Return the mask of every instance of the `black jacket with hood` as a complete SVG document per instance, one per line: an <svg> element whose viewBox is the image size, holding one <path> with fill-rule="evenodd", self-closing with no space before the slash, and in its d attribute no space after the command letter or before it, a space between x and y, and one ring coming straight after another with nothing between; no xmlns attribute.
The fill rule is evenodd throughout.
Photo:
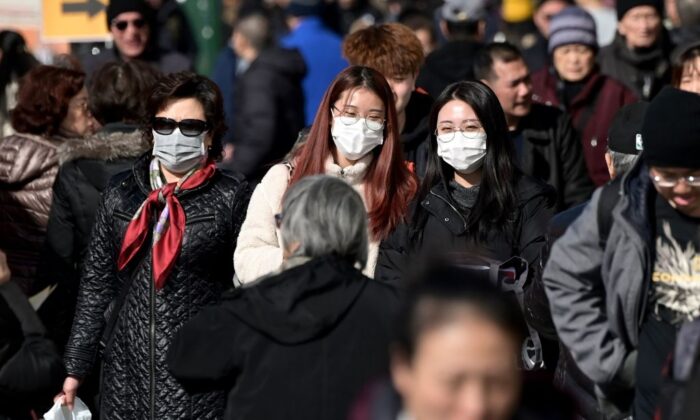
<svg viewBox="0 0 700 420"><path fill-rule="evenodd" d="M47 229L47 233L38 274L44 285L58 284L56 288L42 305L39 313L51 337L62 350L70 332L77 295L80 267L87 249L95 216L102 192L112 176L130 168L138 156L150 149L150 143L135 126L118 123L111 123L104 126L102 130L90 138L60 152L58 158L61 165L53 187L53 200Z"/></svg>
<svg viewBox="0 0 700 420"><path fill-rule="evenodd" d="M424 175L427 168L429 136L429 117L433 103L433 99L428 95L418 91L414 91L411 96L406 108L406 121L400 137L403 146L404 156L406 160L414 164L414 173L421 177Z"/></svg>
<svg viewBox="0 0 700 420"><path fill-rule="evenodd" d="M348 262L332 255L315 259L236 290L218 306L204 309L180 330L171 343L167 364L173 375L192 388L236 386L229 392L226 413L226 419L273 419L294 418L310 420L343 419L365 384L388 373L388 348L398 296L392 287L365 277Z"/></svg>
<svg viewBox="0 0 700 420"><path fill-rule="evenodd" d="M304 125L304 96L302 88L302 80L307 71L302 55L296 50L276 48L262 51L245 72L238 77L234 90L234 101L235 107L233 129L234 152L232 161L223 166L228 169L243 173L248 179L259 180L273 164L282 159L292 147Z"/></svg>

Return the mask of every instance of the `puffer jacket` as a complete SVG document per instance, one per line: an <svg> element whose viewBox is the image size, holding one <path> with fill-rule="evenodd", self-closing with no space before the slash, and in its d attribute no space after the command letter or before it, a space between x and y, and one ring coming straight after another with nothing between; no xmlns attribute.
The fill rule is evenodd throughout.
<svg viewBox="0 0 700 420"><path fill-rule="evenodd" d="M37 275L41 284L57 284L56 288L42 305L39 313L51 337L61 350L67 341L74 312L78 286L80 266L86 252L95 216L102 192L106 187L111 177L130 168L136 159L150 148L150 142L133 126L117 123L104 125L101 131L73 147L59 150L58 158L61 165L53 186L53 200L46 234L46 238Z"/></svg>
<svg viewBox="0 0 700 420"><path fill-rule="evenodd" d="M52 186L58 170L57 148L70 147L70 142L63 139L50 139L28 134L14 134L0 140L0 247L6 254L13 279L27 295L32 295L39 291L40 287L34 279L40 258L41 248L45 237L52 200Z"/></svg>
<svg viewBox="0 0 700 420"><path fill-rule="evenodd" d="M68 374L83 378L87 375L96 359L110 303L117 299L126 281L130 283L121 308L115 308L118 317L111 335L104 340L106 344L102 356L101 413L104 418L195 419L214 419L223 416L224 396L221 392L188 394L166 369L165 359L172 335L203 306L219 301L223 292L232 286L233 268L231 259L249 195L249 186L220 171L199 187L178 193L186 218L181 251L163 288L155 290L150 249L146 246L125 270L117 272L116 263L126 229L132 217L150 192L149 169L150 156L146 154L135 163L132 170L114 177L105 191L96 215L94 228L83 267L73 328L63 356Z"/></svg>
<svg viewBox="0 0 700 420"><path fill-rule="evenodd" d="M629 366L630 356L638 344L639 329L645 309L653 264L653 238L650 208L654 204L655 191L647 174L647 169L641 159L621 181L620 198L612 212L612 222L605 246L601 248L597 210L602 189L597 190L583 212L553 246L542 277L551 308L553 320L560 338L583 373L600 386L614 385L634 372L634 366Z"/></svg>

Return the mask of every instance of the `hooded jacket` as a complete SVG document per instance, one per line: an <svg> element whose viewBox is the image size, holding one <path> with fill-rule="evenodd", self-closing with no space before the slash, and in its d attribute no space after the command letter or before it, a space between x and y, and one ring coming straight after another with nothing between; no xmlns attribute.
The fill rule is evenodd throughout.
<svg viewBox="0 0 700 420"><path fill-rule="evenodd" d="M218 419L223 414L224 394L215 392L188 394L166 370L165 361L171 338L178 329L204 306L219 301L224 291L230 288L233 272L231 259L249 193L248 185L220 171L197 187L176 193L186 217L180 252L163 288L155 290L152 268L151 237L147 238L145 246L125 270L117 271L117 261L126 230L134 215L150 193L149 171L150 155L145 153L133 166L132 170L116 175L105 190L95 218L87 253L84 259L73 326L64 354L64 360L68 374L84 379L90 371L102 346L101 404L100 413L103 418L156 419ZM109 337L103 337L107 319L116 321ZM119 296L123 296L121 307L114 307ZM102 337L105 346L99 345Z"/></svg>
<svg viewBox="0 0 700 420"><path fill-rule="evenodd" d="M532 75L533 93L533 99L540 103L557 107L565 111L570 116L581 143L589 178L598 186L602 185L610 179L604 156L607 146L608 130L617 111L623 106L634 102L637 98L634 92L616 80L601 73L595 68L587 78L580 92L573 98L568 106L562 100L563 95L564 83L557 75L553 68L544 68Z"/></svg>
<svg viewBox="0 0 700 420"><path fill-rule="evenodd" d="M669 58L672 48L667 32L662 27L661 39L656 45L646 51L633 51L628 48L624 37L618 33L611 44L601 49L598 55L598 62L601 68L601 72L627 85L640 99L649 100L655 96L666 84L670 83L671 75L671 67Z"/></svg>
<svg viewBox="0 0 700 420"><path fill-rule="evenodd" d="M41 248L45 237L52 200L52 186L58 170L57 149L70 147L72 143L59 138L49 139L34 135L19 133L0 139L0 247L6 254L13 279L27 295L33 295L41 289L35 279L36 272L40 259Z"/></svg>
<svg viewBox="0 0 700 420"><path fill-rule="evenodd" d="M236 290L218 306L206 308L179 331L172 342L167 363L172 374L191 387L235 387L229 392L226 419L273 419L294 418L312 420L343 419L364 385L373 379L388 373L388 349L394 316L398 302L396 291L391 287L363 276L351 263L334 256L324 256Z"/></svg>
<svg viewBox="0 0 700 420"><path fill-rule="evenodd" d="M75 307L81 264L87 250L90 234L101 195L113 175L129 169L137 158L151 148L150 143L135 126L114 123L105 125L100 132L73 147L61 150L57 156L61 165L53 186L53 202L49 216L46 239L38 272L42 284L59 284L42 306L39 312L50 335L61 350L67 341Z"/></svg>
<svg viewBox="0 0 700 420"><path fill-rule="evenodd" d="M620 197L612 212L612 221L605 245L602 249L599 234L598 208L602 189L597 190L583 212L571 225L563 236L554 243L543 276L543 280L549 300L553 319L560 339L570 352L581 371L599 386L615 385L622 378L629 378L634 372L634 366L627 363L638 342L640 327L645 309L653 264L653 224L651 208L656 194L642 159L633 168L625 175L620 185Z"/></svg>
<svg viewBox="0 0 700 420"><path fill-rule="evenodd" d="M243 173L248 179L259 180L270 166L283 158L292 147L304 125L304 95L302 89L302 80L306 73L306 66L299 51L274 48L262 51L245 72L237 80L234 89L234 113L233 136L234 149L233 160L224 167Z"/></svg>

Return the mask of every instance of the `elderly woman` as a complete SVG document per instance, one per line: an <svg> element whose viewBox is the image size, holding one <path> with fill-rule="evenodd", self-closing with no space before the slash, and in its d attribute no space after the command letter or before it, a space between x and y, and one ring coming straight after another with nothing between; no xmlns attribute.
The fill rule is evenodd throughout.
<svg viewBox="0 0 700 420"><path fill-rule="evenodd" d="M165 369L165 357L173 334L203 306L219 301L223 292L231 286L233 271L231 257L249 193L247 185L216 169L214 161L221 153L221 138L225 130L222 99L217 86L207 78L184 71L163 77L156 83L146 103L146 113L150 118L144 135L153 141L153 149L135 162L131 170L115 176L103 193L82 270L75 316L64 359L68 376L63 384L64 402L71 407L78 387L90 371L101 350L101 414L102 418L215 419L223 414L224 394L218 392L189 394Z"/></svg>
<svg viewBox="0 0 700 420"><path fill-rule="evenodd" d="M58 287L44 303L41 309L42 318L60 349L67 341L76 301L80 267L86 251L100 197L112 176L131 168L136 159L152 147L137 125L143 117L146 97L158 78L158 72L150 66L140 61L108 63L95 74L90 85L89 110L102 127L96 134L68 149L60 151L58 155L61 165L53 187L53 201L46 236L46 245L39 270L39 278L44 279L46 284L58 283Z"/></svg>
<svg viewBox="0 0 700 420"><path fill-rule="evenodd" d="M368 248L367 218L362 199L346 181L326 176L313 176L302 179L291 187L284 197L282 211L276 218L279 224L284 256L283 271L238 289L219 306L205 309L181 329L172 342L168 359L171 373L185 383L214 386L235 385L229 394L225 418L268 419L296 418L303 419L345 419L353 399L367 381L387 372L389 338L397 299L394 289L380 282L373 281L360 272L367 262Z"/></svg>
<svg viewBox="0 0 700 420"><path fill-rule="evenodd" d="M548 48L552 61L552 68L545 68L533 74L532 78L533 92L533 99L538 102L562 108L568 113L581 140L589 177L599 186L610 180L604 156L606 149L608 132L614 115L623 106L637 100L634 92L619 82L601 73L596 63L596 55L598 50L595 21L586 11L577 7L570 7L555 15L550 22L550 33Z"/></svg>
<svg viewBox="0 0 700 420"><path fill-rule="evenodd" d="M13 281L17 282L26 294L32 295L40 290L34 277L40 260L40 252L46 231L52 198L52 186L58 170L58 149L71 147L66 138L81 137L93 131L92 121L87 108L87 91L84 85L85 77L83 72L50 66L39 66L30 71L22 80L17 96L17 106L11 111L11 124L16 133L0 140L0 248L6 252L9 265L13 273Z"/></svg>

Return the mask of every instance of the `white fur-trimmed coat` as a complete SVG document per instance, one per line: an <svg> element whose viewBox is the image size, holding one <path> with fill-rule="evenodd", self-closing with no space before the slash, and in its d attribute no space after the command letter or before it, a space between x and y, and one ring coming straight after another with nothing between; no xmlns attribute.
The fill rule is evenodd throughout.
<svg viewBox="0 0 700 420"><path fill-rule="evenodd" d="M234 265L236 274L240 283L249 283L280 268L283 260L283 253L281 241L276 226L274 215L280 212L282 198L289 184L290 174L288 166L284 164L279 164L272 167L263 178L252 194L246 217L241 229L234 255ZM326 174L340 178L349 183L365 201L364 190L364 177L372 158L371 154L357 161L353 166L343 168L334 163L330 156L326 163ZM367 264L363 272L366 276L373 277L378 255L379 242L370 240Z"/></svg>

